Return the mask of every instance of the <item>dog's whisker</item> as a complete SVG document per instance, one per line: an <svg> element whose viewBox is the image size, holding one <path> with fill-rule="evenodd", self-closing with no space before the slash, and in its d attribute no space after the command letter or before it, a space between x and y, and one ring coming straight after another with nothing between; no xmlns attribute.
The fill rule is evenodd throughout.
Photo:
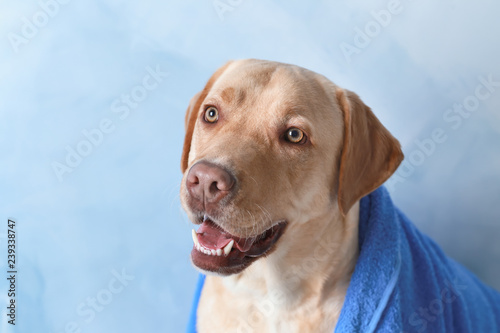
<svg viewBox="0 0 500 333"><path fill-rule="evenodd" d="M249 178L253 180L256 184L258 187L259 185L259 184L256 179L252 176L249 176Z"/></svg>
<svg viewBox="0 0 500 333"><path fill-rule="evenodd" d="M252 217L252 216L249 210L247 209L245 209L245 211L249 216L250 221ZM246 228L245 227L244 233L244 237L246 238L248 234L248 232Z"/></svg>
<svg viewBox="0 0 500 333"><path fill-rule="evenodd" d="M263 215L261 219L260 218L260 223L262 226L261 230L262 229L266 229L271 226L272 226L273 222L271 214L264 208L263 207L256 203L254 204L262 211ZM266 223L269 222L269 224Z"/></svg>

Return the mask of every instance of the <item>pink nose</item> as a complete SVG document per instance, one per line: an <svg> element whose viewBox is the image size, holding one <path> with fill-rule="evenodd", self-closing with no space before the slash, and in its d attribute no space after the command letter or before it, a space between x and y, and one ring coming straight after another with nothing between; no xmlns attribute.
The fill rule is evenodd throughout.
<svg viewBox="0 0 500 333"><path fill-rule="evenodd" d="M195 199L201 203L207 204L205 203L215 204L228 195L234 187L235 179L230 173L220 167L210 163L202 161L193 165L189 171L186 179L186 183L189 194Z"/></svg>

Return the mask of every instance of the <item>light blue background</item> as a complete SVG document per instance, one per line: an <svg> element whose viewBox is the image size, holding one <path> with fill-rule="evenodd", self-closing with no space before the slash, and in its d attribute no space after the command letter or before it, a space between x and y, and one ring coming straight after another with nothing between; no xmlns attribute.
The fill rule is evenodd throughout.
<svg viewBox="0 0 500 333"><path fill-rule="evenodd" d="M481 77L500 81L500 2L491 0L465 1L401 0L398 14L392 15L389 23L371 32L373 38L348 58L341 51L342 42L355 46L356 29L375 28L372 11L386 10L391 1L275 1L232 1L231 9L219 16L212 1L157 1L75 0L45 9L53 15L43 14L42 4L53 2L0 0L0 282L0 300L7 301L5 278L5 237L7 217L15 217L18 225L18 324L14 329L6 323L5 306L1 306L0 332L64 332L67 324L74 321L82 332L182 332L187 319L197 272L188 263L191 244L190 225L180 207L178 194L181 177L179 162L183 139L184 111L192 95L201 89L212 72L229 59L256 57L292 63L320 72L342 86L356 91L401 142L407 157L413 156L413 162L398 172L401 181L391 183L392 198L422 229L440 243L447 253L466 265L490 285L500 288L500 86L454 129L443 117L449 109L473 95ZM115 128L60 182L51 164L65 162L68 146L74 149L86 138L81 131L97 128L103 119L109 119ZM169 73L123 120L112 104L141 85L150 68ZM435 128L441 128L447 139L426 156L415 142L427 140ZM91 318L76 311L90 298L99 296L108 303ZM118 294L109 292L115 273L123 270L132 277ZM36 32L22 26L39 19ZM23 44L12 43L13 34L25 39Z"/></svg>

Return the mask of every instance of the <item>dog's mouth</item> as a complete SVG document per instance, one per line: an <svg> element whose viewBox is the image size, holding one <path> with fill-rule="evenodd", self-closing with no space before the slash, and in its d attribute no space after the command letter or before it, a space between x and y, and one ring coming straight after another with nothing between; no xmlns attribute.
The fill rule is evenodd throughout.
<svg viewBox="0 0 500 333"><path fill-rule="evenodd" d="M211 220L205 216L203 219L198 231L192 231L194 245L191 254L191 258L194 265L203 270L224 275L228 275L238 273L247 267L258 258L267 254L282 235L287 224L285 221L281 221L257 236L246 238L237 237L225 231Z"/></svg>

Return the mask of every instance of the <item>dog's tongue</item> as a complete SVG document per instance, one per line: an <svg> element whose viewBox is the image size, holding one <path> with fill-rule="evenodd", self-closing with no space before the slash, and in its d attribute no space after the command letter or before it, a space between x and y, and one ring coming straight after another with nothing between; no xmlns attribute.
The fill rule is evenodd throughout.
<svg viewBox="0 0 500 333"><path fill-rule="evenodd" d="M234 246L242 252L247 252L251 247L253 243L250 239L240 238L234 236L224 231L219 227L209 220L203 222L197 230L197 234L199 242L204 246L210 249L221 249L225 247L232 240L234 240Z"/></svg>

